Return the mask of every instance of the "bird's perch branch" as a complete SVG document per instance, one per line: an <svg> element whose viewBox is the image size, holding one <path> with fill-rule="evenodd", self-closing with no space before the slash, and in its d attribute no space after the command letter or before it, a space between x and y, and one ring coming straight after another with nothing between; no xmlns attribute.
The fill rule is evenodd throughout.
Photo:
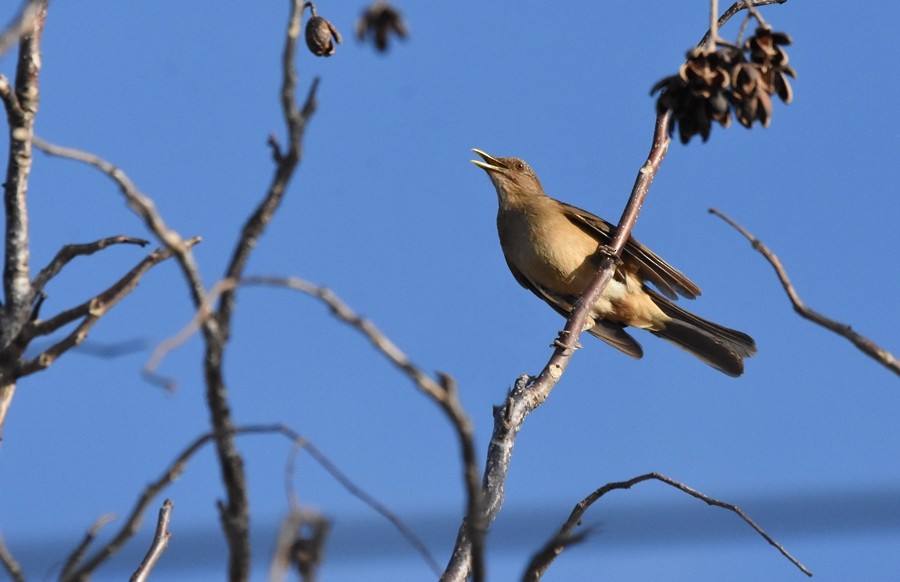
<svg viewBox="0 0 900 582"><path fill-rule="evenodd" d="M584 327L592 307L611 279L622 251L631 233L651 184L667 151L670 140L667 131L669 113L657 115L651 150L646 161L640 169L627 205L620 220L612 242L600 264L599 270L576 304L558 340L553 354L541 373L535 378L524 376L519 378L504 404L494 409L494 429L489 447L482 485L485 497L483 527L487 528L496 517L503 505L505 484L515 441L526 416L545 401L561 377L572 357L579 336ZM462 524L452 556L441 581L464 580L470 575L470 545L468 524Z"/></svg>
<svg viewBox="0 0 900 582"><path fill-rule="evenodd" d="M573 308L565 326L554 343L555 349L548 362L537 377L522 376L516 382L503 405L494 408L494 428L488 451L482 485L484 497L484 514L480 526L486 529L494 520L502 507L506 480L513 449L520 429L527 415L543 403L561 378L578 344L578 340L593 306L612 278L623 249L630 236L650 187L666 154L671 140L667 132L671 111L657 114L650 153L639 171L630 196L614 234L613 239L598 267L597 273ZM442 582L466 580L472 573L470 527L465 521L460 528L451 558L441 578ZM750 3L738 2L729 8L717 22L721 26L736 14L752 5L779 3L787 0L763 0Z"/></svg>
<svg viewBox="0 0 900 582"><path fill-rule="evenodd" d="M843 324L831 319L808 307L799 296L792 284L785 269L777 255L752 234L732 219L717 209L711 208L709 212L720 218L733 227L749 241L752 247L760 253L772 266L794 309L800 316L837 334L849 340L861 351L874 359L882 365L896 374L900 376L900 361L890 352L882 348L866 337L855 332L849 325Z"/></svg>

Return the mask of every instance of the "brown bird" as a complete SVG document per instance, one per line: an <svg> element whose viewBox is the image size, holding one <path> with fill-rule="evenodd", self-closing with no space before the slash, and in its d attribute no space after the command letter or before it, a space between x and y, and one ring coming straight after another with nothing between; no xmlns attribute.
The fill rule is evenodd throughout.
<svg viewBox="0 0 900 582"><path fill-rule="evenodd" d="M599 247L611 244L614 226L605 220L583 210L547 196L534 172L523 160L509 157L496 158L478 149L472 150L484 160L471 160L474 164L485 170L496 188L499 205L497 223L501 246L508 266L518 283L536 295L565 317L595 274L602 256ZM755 342L750 336L703 319L684 310L671 302L680 295L692 299L701 294L698 286L632 237L624 247L621 264L593 308L591 334L632 357L642 358L642 347L623 328L630 326L646 330L681 347L711 366L731 376L740 376L743 372L743 359L757 353ZM652 283L660 292L647 287L647 282Z"/></svg>

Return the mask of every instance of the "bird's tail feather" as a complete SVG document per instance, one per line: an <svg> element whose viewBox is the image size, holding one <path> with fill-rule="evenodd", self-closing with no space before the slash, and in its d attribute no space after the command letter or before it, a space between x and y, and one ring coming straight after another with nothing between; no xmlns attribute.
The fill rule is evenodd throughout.
<svg viewBox="0 0 900 582"><path fill-rule="evenodd" d="M740 376L743 372L743 359L754 355L757 350L754 340L748 335L701 318L679 307L665 298L649 289L644 289L650 293L658 307L672 319L660 330L651 331L652 333L675 344L691 353L709 365L731 376Z"/></svg>

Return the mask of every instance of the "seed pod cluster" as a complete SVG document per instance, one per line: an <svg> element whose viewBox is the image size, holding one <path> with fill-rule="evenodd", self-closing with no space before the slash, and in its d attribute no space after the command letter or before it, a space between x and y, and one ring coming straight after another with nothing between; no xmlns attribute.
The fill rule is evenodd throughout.
<svg viewBox="0 0 900 582"><path fill-rule="evenodd" d="M727 128L730 124L732 112L740 124L749 129L757 120L764 128L770 124L772 112L772 95L777 95L786 105L792 101L793 93L787 77L795 77L796 73L788 63L788 56L783 47L792 42L786 33L773 31L768 25L758 27L753 36L740 47L723 43L716 48L698 47L688 52L686 61L675 75L662 79L651 89L651 94L661 91L657 101L657 111L661 113L671 109L669 132L673 133L677 124L681 143L688 143L693 136L699 134L703 141L707 141L714 121Z"/></svg>

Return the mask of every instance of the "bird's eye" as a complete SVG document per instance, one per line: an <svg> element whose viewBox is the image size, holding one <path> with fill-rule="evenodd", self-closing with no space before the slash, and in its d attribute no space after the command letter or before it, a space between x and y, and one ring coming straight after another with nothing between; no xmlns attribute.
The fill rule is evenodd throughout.
<svg viewBox="0 0 900 582"><path fill-rule="evenodd" d="M517 161L515 165L516 170L519 171L524 171L525 167L525 165L523 162L519 161Z"/></svg>

